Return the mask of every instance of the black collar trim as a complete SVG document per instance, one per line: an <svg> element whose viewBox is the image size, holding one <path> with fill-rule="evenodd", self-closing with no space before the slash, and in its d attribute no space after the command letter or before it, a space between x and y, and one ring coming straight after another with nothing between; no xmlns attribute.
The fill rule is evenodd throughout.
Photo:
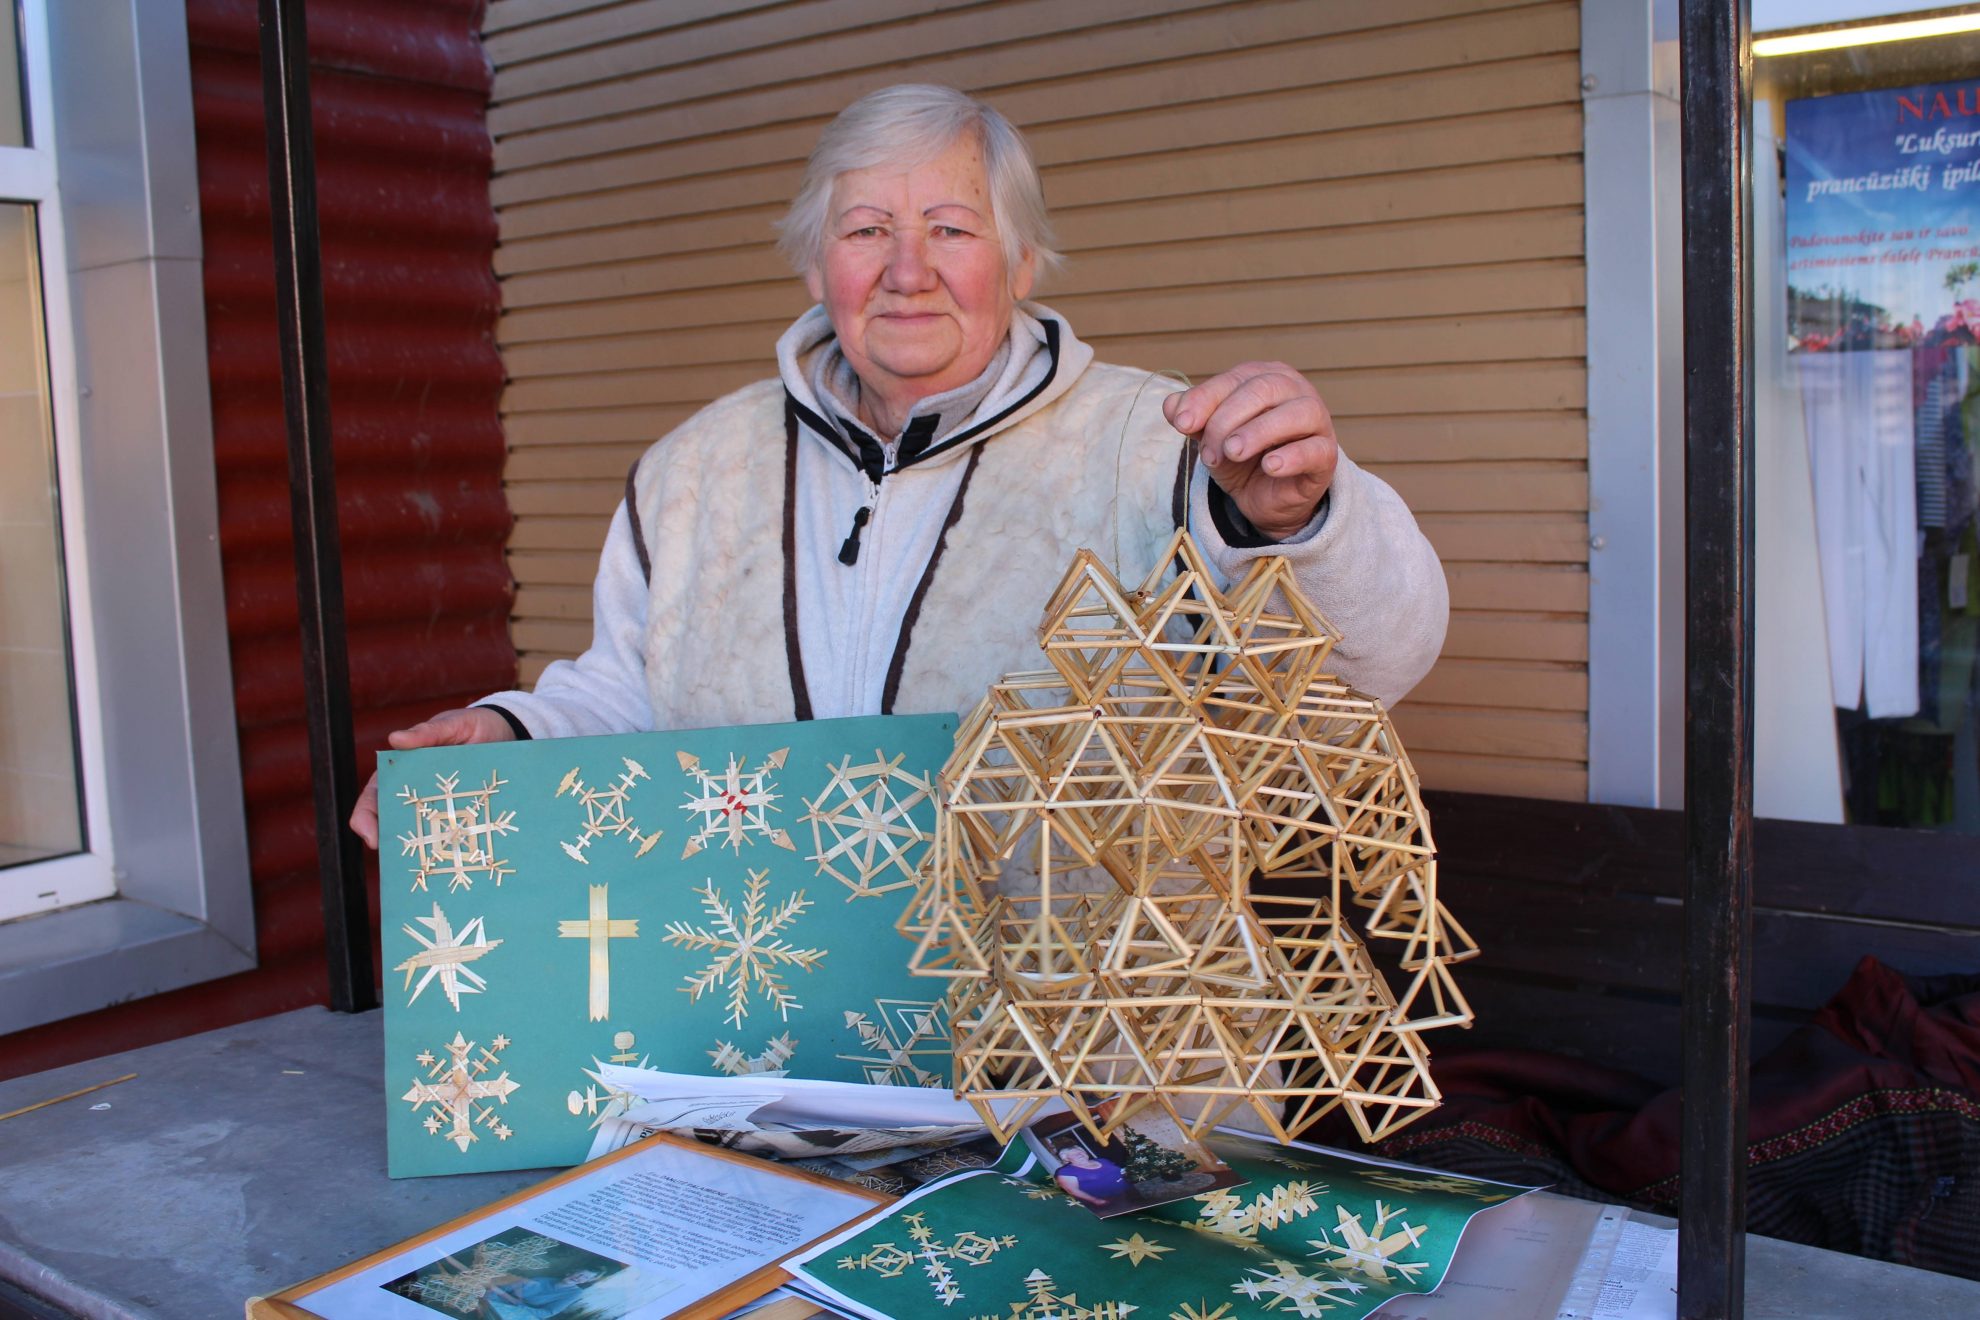
<svg viewBox="0 0 1980 1320"><path fill-rule="evenodd" d="M946 452L997 426L1032 402L1056 379L1061 365L1061 347L1058 321L1048 319L1040 322L1046 334L1046 349L1050 358L1049 368L1038 384L997 414L950 436L941 443L918 455L914 461L924 461ZM897 467L909 465L904 459Z"/></svg>
<svg viewBox="0 0 1980 1320"><path fill-rule="evenodd" d="M825 439L857 468L863 471L869 479L877 484L884 473L884 450L879 440L861 428L848 422L830 421L799 401L786 385L785 398L787 415L801 421L811 430Z"/></svg>
<svg viewBox="0 0 1980 1320"><path fill-rule="evenodd" d="M939 423L938 417L916 417L907 427L894 468L886 469L883 444L865 429L845 419L830 421L798 400L785 386L786 411L824 438L877 485L885 474L931 459L969 441L1000 424L1035 400L1057 378L1062 362L1059 322L1047 319L1040 322L1045 332L1050 367L1037 385L995 415L948 437L942 443L924 449L925 441Z"/></svg>

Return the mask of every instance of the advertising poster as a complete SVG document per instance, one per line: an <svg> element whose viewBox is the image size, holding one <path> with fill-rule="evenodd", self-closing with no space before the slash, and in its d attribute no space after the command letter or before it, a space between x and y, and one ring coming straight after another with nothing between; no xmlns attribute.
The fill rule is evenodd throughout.
<svg viewBox="0 0 1980 1320"><path fill-rule="evenodd" d="M1980 82L1907 86L1789 101L1784 142L1786 333L1808 464L1808 483L1847 816L1855 823L1980 830L1980 774L1970 742L1980 688L1980 471Z"/></svg>
<svg viewBox="0 0 1980 1320"><path fill-rule="evenodd" d="M1980 343L1980 83L1944 83L1793 100L1786 107L1786 192L1788 324L1792 351L1860 351Z"/></svg>

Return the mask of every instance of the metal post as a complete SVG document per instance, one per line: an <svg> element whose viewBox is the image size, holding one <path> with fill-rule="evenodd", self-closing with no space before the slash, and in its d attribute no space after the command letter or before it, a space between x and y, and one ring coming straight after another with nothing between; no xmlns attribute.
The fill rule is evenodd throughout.
<svg viewBox="0 0 1980 1320"><path fill-rule="evenodd" d="M1737 1320L1743 1313L1750 991L1753 681L1753 403L1751 362L1750 175L1751 58L1749 0L1681 0L1681 92L1684 267L1686 589L1685 880L1683 971L1683 1128L1680 1153L1679 1316L1682 1320Z"/></svg>
<svg viewBox="0 0 1980 1320"><path fill-rule="evenodd" d="M345 824L356 795L342 577L328 397L321 268L303 0L258 0L280 339L305 690L331 1008L352 1013L377 1007L361 843Z"/></svg>

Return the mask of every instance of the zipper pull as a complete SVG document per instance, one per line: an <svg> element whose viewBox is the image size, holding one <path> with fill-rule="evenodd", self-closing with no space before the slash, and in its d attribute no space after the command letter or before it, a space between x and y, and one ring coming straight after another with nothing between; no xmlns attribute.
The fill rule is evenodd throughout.
<svg viewBox="0 0 1980 1320"><path fill-rule="evenodd" d="M843 542L838 554L838 561L849 566L855 564L859 555L861 531L872 515L872 510L869 506L860 508L854 515L850 532Z"/></svg>

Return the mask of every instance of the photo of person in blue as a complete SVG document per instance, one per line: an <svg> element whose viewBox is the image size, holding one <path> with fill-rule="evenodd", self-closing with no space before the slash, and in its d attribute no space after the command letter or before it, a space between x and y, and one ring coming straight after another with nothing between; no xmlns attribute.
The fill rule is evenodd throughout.
<svg viewBox="0 0 1980 1320"><path fill-rule="evenodd" d="M1022 1132L1043 1176L1062 1193L1102 1219L1241 1184L1243 1179L1205 1147L1189 1142L1171 1120L1155 1114L1139 1113L1120 1125L1110 1123L1113 1100L1094 1106L1093 1118L1110 1135L1102 1139L1071 1113L1055 1113L1032 1124Z"/></svg>
<svg viewBox="0 0 1980 1320"><path fill-rule="evenodd" d="M481 1299L481 1310L491 1320L547 1320L562 1313L582 1296L586 1286L599 1280L602 1273L593 1269L578 1269L559 1278L519 1277L491 1284Z"/></svg>
<svg viewBox="0 0 1980 1320"><path fill-rule="evenodd" d="M1113 1161L1094 1154L1077 1142L1066 1142L1055 1152L1061 1162L1055 1174L1055 1182L1069 1195L1098 1209L1127 1195L1130 1189L1122 1166Z"/></svg>

